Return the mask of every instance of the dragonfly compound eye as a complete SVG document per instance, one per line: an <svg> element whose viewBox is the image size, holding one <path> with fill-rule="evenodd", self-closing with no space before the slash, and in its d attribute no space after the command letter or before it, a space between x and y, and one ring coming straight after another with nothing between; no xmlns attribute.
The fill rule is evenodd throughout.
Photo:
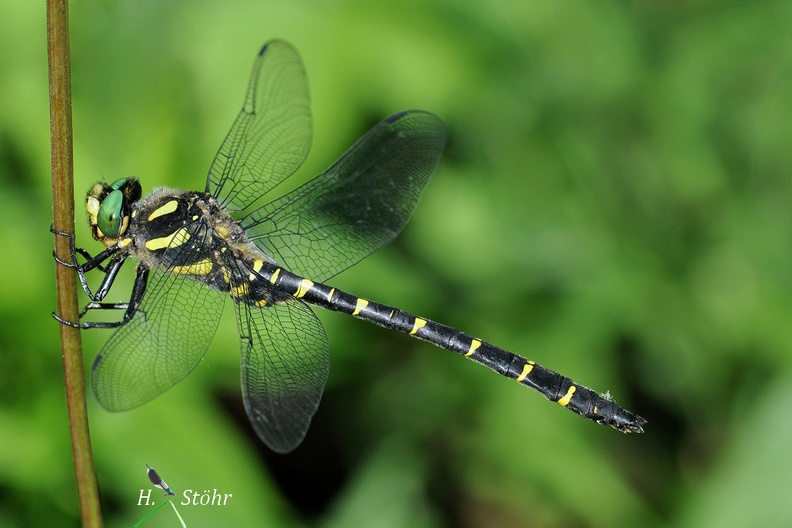
<svg viewBox="0 0 792 528"><path fill-rule="evenodd" d="M97 224L102 233L107 236L112 238L119 237L123 220L124 200L124 196L122 191L118 190L114 190L107 195L101 204L97 218Z"/></svg>

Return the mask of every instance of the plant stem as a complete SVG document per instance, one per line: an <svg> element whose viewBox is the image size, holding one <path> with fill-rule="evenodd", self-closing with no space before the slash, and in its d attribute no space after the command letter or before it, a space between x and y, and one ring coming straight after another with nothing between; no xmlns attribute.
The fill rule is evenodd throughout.
<svg viewBox="0 0 792 528"><path fill-rule="evenodd" d="M46 0L50 95L51 157L54 227L56 231L74 233L74 223L71 94L68 0ZM98 490L92 456L86 406L81 341L79 329L59 324L60 329L66 400L77 488L83 527L102 527ZM59 315L65 319L75 321L79 319L75 269L56 264L56 281ZM59 258L69 261L68 239L63 236L55 236L55 250Z"/></svg>

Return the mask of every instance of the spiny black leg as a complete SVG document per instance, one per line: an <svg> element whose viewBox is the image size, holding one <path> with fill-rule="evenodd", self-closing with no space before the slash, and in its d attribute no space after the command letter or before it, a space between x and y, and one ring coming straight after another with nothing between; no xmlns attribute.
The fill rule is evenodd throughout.
<svg viewBox="0 0 792 528"><path fill-rule="evenodd" d="M69 247L71 262L63 261L53 251L53 257L59 264L76 269L81 286L84 291L92 301L102 301L108 292L126 258L117 245L107 248L93 257L86 249L75 247L75 234L56 231L51 227L51 231L57 235L69 237ZM105 276L96 292L92 292L84 274L96 268L103 272ZM77 257L78 253L87 259L85 263L79 264ZM110 258L110 264L105 267L100 264Z"/></svg>
<svg viewBox="0 0 792 528"><path fill-rule="evenodd" d="M118 272L125 261L126 257L114 252L118 251L115 247L112 252L104 251L85 264L76 266L75 268L82 288L88 297L93 301L101 301L106 296L116 277ZM98 267L105 274L96 292L92 292L87 281L86 272ZM111 255L112 259L108 267L103 268L97 264L107 258Z"/></svg>
<svg viewBox="0 0 792 528"><path fill-rule="evenodd" d="M70 262L61 259L53 253L54 258L59 264L76 269L82 289L91 300L79 314L80 320L91 310L125 310L122 320L115 322L77 322L64 319L53 312L52 316L62 324L78 328L113 328L121 326L130 320L138 308L144 292L149 268L138 267L135 284L130 301L123 303L102 303L125 261L126 257L118 246L107 248L93 257L86 249L75 247L75 234L58 231L51 227L50 231L57 235L68 237L69 241ZM86 278L86 273L96 268L104 273L103 279L95 293L91 291ZM86 259L86 263L80 264L77 257L78 253ZM101 264L109 258L111 262L106 267Z"/></svg>
<svg viewBox="0 0 792 528"><path fill-rule="evenodd" d="M77 328L116 328L122 326L132 319L139 307L145 293L149 271L149 268L139 264L137 269L135 281L129 302L113 303L94 302L88 303L80 313L79 318L81 319L91 310L125 310L123 317L120 321L108 322L76 322L67 320L62 318L53 311L52 316L62 324ZM107 276L114 278L124 259L119 259L117 266L115 261L109 269L110 271Z"/></svg>
<svg viewBox="0 0 792 528"><path fill-rule="evenodd" d="M91 302L86 305L81 312L79 316L81 318L85 316L90 310L126 310L130 307L128 302L111 303L97 302Z"/></svg>
<svg viewBox="0 0 792 528"><path fill-rule="evenodd" d="M113 322L75 322L64 319L59 316L54 312L52 312L52 317L62 324L77 328L115 328L123 325L126 321L125 319ZM109 303L89 303L79 316L82 317L87 313L87 311L94 308L99 309L107 309L126 308L120 306L116 307ZM127 303L118 303L121 304L129 304Z"/></svg>
<svg viewBox="0 0 792 528"><path fill-rule="evenodd" d="M143 265L139 264L136 270L136 276L129 303L125 303L127 307L121 322L122 325L131 320L139 308L145 294L150 268Z"/></svg>
<svg viewBox="0 0 792 528"><path fill-rule="evenodd" d="M76 247L76 239L75 234L57 231L51 226L50 231L54 234L67 237L69 240L70 263L61 259L53 252L54 259L60 264L69 267L80 269L85 272L97 268L106 273L106 268L100 264L111 255L118 251L117 247L108 248L95 256L91 255L85 248ZM83 264L79 264L77 258L77 254L82 255L87 261Z"/></svg>
<svg viewBox="0 0 792 528"><path fill-rule="evenodd" d="M87 251L76 248L75 237L74 233L69 233L55 230L53 225L49 228L53 234L67 237L69 240L69 251L71 262L64 261L58 257L53 249L53 258L60 264L68 267L77 268L80 266L76 258L76 254L79 253L86 257ZM87 260L94 258L88 254Z"/></svg>
<svg viewBox="0 0 792 528"><path fill-rule="evenodd" d="M115 280L118 273L126 260L126 256L117 253L112 255L110 263L104 271L105 275L95 294L92 295L87 287L87 282L81 281L84 285L84 289L89 296L94 301L100 301L104 299L108 293L110 288ZM81 276L84 278L85 269L83 268ZM101 253L97 258L102 255Z"/></svg>
<svg viewBox="0 0 792 528"><path fill-rule="evenodd" d="M61 259L53 252L53 257L55 261L64 266L81 269L81 266L76 259L76 254L82 255L86 259L86 263L92 261L95 257L83 248L75 247L69 249L73 252L71 261L65 261ZM100 264L96 264L94 267L106 273L106 268Z"/></svg>

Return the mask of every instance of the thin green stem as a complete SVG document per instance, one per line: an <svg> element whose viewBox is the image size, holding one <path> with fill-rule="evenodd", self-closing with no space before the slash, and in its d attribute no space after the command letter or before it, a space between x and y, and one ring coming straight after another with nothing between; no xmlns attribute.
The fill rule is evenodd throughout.
<svg viewBox="0 0 792 528"><path fill-rule="evenodd" d="M182 528L186 528L186 524L176 508L172 501L169 500L170 503L177 516L179 519L182 526Z"/></svg>
<svg viewBox="0 0 792 528"><path fill-rule="evenodd" d="M137 528L143 524L147 519L153 515L170 501L168 500L167 500L163 502L153 510L146 515L139 521L135 524L133 528Z"/></svg>
<svg viewBox="0 0 792 528"><path fill-rule="evenodd" d="M54 227L56 231L73 232L74 226L71 91L68 0L46 0L50 95L51 157ZM77 488L83 527L102 527L98 490L91 449L85 395L85 385L80 334L79 329L60 324L60 329L66 400ZM56 264L56 282L58 302L58 313L65 319L75 321L79 318L76 284L76 275L74 269ZM63 260L69 260L68 239L62 236L55 236L55 252Z"/></svg>

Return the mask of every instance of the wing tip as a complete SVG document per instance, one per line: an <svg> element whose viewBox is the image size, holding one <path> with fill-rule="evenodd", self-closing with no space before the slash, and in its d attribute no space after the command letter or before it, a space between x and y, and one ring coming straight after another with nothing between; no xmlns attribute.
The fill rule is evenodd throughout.
<svg viewBox="0 0 792 528"><path fill-rule="evenodd" d="M269 48L273 46L283 46L287 48L294 49L292 45L286 41L278 38L277 38L266 41L262 46L259 51L258 56L264 55Z"/></svg>

